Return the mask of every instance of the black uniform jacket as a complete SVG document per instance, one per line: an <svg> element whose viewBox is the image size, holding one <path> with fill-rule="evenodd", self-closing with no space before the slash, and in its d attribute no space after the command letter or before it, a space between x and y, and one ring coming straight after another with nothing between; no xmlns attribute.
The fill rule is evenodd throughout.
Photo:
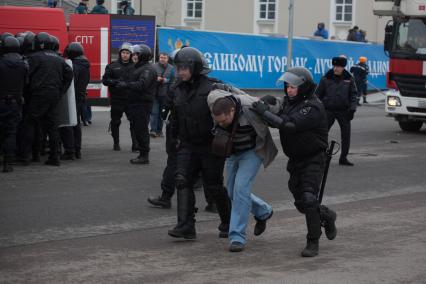
<svg viewBox="0 0 426 284"><path fill-rule="evenodd" d="M177 138L181 141L182 145L190 147L193 151L206 152L210 151L211 144L213 137L212 131L214 124L207 102L207 96L213 88L215 83L220 81L201 75L200 77L193 81L188 82L178 81L174 89L173 114L170 121L172 130L172 136Z"/></svg>
<svg viewBox="0 0 426 284"><path fill-rule="evenodd" d="M290 158L297 159L301 159L315 155L322 151L326 151L328 144L328 126L326 113L323 104L314 94L306 98L302 97L297 97L294 101L290 101L287 96L284 98L283 107L280 116L283 120L283 125L289 122L293 123L294 127L290 128L284 127L280 127L280 138L284 153Z"/></svg>
<svg viewBox="0 0 426 284"><path fill-rule="evenodd" d="M50 50L42 50L32 53L28 57L30 82L29 85L29 91L32 96L37 95L50 94L48 95L62 96L70 86L73 78L73 73L72 69L59 54Z"/></svg>
<svg viewBox="0 0 426 284"><path fill-rule="evenodd" d="M155 70L152 65L148 62L138 62L135 66L135 70L130 74L129 81L127 84L127 87L129 96L128 100L130 104L152 104L154 99L157 87L157 74Z"/></svg>
<svg viewBox="0 0 426 284"><path fill-rule="evenodd" d="M113 62L107 65L105 69L105 72L102 78L102 81L104 85L109 87L110 96L110 100L111 104L126 104L128 100L128 90L121 88L117 88L117 84L121 81L125 82L129 82L130 76L133 72L135 67L132 62L125 63L119 60Z"/></svg>
<svg viewBox="0 0 426 284"><path fill-rule="evenodd" d="M8 53L0 57L0 99L5 99L7 98L16 100L16 102L21 103L25 84L28 78L28 65L21 55L17 53Z"/></svg>
<svg viewBox="0 0 426 284"><path fill-rule="evenodd" d="M87 85L89 84L90 78L90 64L86 57L84 56L79 56L73 59L72 58L73 65L74 81L75 93L77 102L81 102L85 100L86 94Z"/></svg>

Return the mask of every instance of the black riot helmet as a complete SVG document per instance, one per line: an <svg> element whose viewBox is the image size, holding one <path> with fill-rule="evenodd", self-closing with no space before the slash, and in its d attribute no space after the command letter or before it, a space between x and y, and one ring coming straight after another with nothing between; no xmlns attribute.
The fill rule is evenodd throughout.
<svg viewBox="0 0 426 284"><path fill-rule="evenodd" d="M6 32L0 35L0 54L4 52L2 52L4 41L7 37L14 37L13 34Z"/></svg>
<svg viewBox="0 0 426 284"><path fill-rule="evenodd" d="M315 89L315 84L313 80L313 76L309 70L303 67L292 67L280 77L279 81L284 81L284 90L287 95L287 86L290 85L298 88L298 96L300 95L304 97L308 97L308 96L312 95Z"/></svg>
<svg viewBox="0 0 426 284"><path fill-rule="evenodd" d="M9 36L4 39L2 46L2 52L3 54L10 53L19 53L20 49L20 45L18 39L12 36Z"/></svg>
<svg viewBox="0 0 426 284"><path fill-rule="evenodd" d="M29 31L30 32L26 32L24 39L23 45L22 48L24 50L22 50L24 54L30 52L30 51L34 51L34 47L35 35L33 32Z"/></svg>
<svg viewBox="0 0 426 284"><path fill-rule="evenodd" d="M105 1L103 0L96 0L97 5L101 5L104 4Z"/></svg>
<svg viewBox="0 0 426 284"><path fill-rule="evenodd" d="M65 48L64 52L64 56L70 59L73 59L84 54L84 49L82 45L78 42L72 42Z"/></svg>
<svg viewBox="0 0 426 284"><path fill-rule="evenodd" d="M186 47L184 48L183 48L177 52L174 58L174 63L176 67L177 68L182 67L186 67L190 69L191 74L193 77L197 77L201 74L206 74L204 69L203 66L206 62L203 62L203 56L199 50L195 48L191 47Z"/></svg>
<svg viewBox="0 0 426 284"><path fill-rule="evenodd" d="M50 42L48 48L48 49L52 50L56 52L60 51L59 50L60 45L59 40L56 36L50 35Z"/></svg>
<svg viewBox="0 0 426 284"><path fill-rule="evenodd" d="M20 46L20 53L23 53L24 51L24 49L23 48L25 35L23 34L24 35L16 36L16 38L19 42Z"/></svg>
<svg viewBox="0 0 426 284"><path fill-rule="evenodd" d="M35 48L36 50L49 49L51 42L51 36L46 32L41 32L36 35L34 40Z"/></svg>
<svg viewBox="0 0 426 284"><path fill-rule="evenodd" d="M6 33L2 33L0 36L0 42L3 42L5 38L10 37L14 37L14 35L8 32L4 32Z"/></svg>
<svg viewBox="0 0 426 284"><path fill-rule="evenodd" d="M147 62L152 59L152 52L149 46L148 46L144 44L139 44L141 45L136 45L132 47L132 53L137 55L139 59L139 61L146 62Z"/></svg>

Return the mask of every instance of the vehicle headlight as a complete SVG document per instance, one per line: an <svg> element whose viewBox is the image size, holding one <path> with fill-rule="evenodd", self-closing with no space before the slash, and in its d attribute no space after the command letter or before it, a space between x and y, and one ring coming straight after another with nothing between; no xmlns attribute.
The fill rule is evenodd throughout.
<svg viewBox="0 0 426 284"><path fill-rule="evenodd" d="M401 102L399 98L400 97L393 96L389 96L387 99L387 105L393 107L397 107L401 106Z"/></svg>

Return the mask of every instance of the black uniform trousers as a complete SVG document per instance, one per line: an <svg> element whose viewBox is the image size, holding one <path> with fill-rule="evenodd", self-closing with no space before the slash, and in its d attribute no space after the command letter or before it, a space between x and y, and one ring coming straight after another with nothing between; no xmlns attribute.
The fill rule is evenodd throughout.
<svg viewBox="0 0 426 284"><path fill-rule="evenodd" d="M319 192L321 181L323 177L325 165L325 153L321 152L313 156L295 159L296 158L290 158L287 166L287 169L290 174L290 178L288 182L288 186L295 200L294 205L301 213L305 214L308 232L308 238L317 239L321 236L321 223L317 197ZM305 198L305 193L309 193L308 195L313 199Z"/></svg>
<svg viewBox="0 0 426 284"><path fill-rule="evenodd" d="M29 155L31 151L36 132L39 125L46 131L49 137L49 159L54 160L58 160L59 138L59 134L57 122L57 106L60 99L60 96L56 94L43 93L41 94L32 95L28 107L27 112L24 118L22 131L23 131L23 160L29 160Z"/></svg>
<svg viewBox="0 0 426 284"><path fill-rule="evenodd" d="M185 177L186 185L183 189L178 187L178 190L189 190L189 198L185 200L189 203L183 208L187 208L188 222L193 224L195 221L194 215L195 209L195 196L193 190L194 185L201 174L203 181L204 190L209 192L216 204L221 221L221 224L219 228L229 225L230 219L230 201L226 190L223 184L223 174L225 158L214 155L208 151L203 152L193 151L189 147L185 147L177 153L177 166L176 177L181 176ZM178 197L178 223L179 221L179 207L181 207Z"/></svg>
<svg viewBox="0 0 426 284"><path fill-rule="evenodd" d="M136 141L136 140L133 128L133 124L130 118L130 115L128 110L128 106L127 102L114 102L111 106L110 114L111 116L110 128L112 137L113 137L114 144L119 144L120 141L119 136L119 128L121 124L121 119L123 115L123 113L125 113L127 118L130 122L130 131L133 145L135 145Z"/></svg>
<svg viewBox="0 0 426 284"><path fill-rule="evenodd" d="M333 125L336 119L340 127L341 133L341 151L340 160L345 159L346 159L347 156L349 152L351 135L351 122L349 118L348 117L348 111L333 111L327 110L328 126L329 130Z"/></svg>
<svg viewBox="0 0 426 284"><path fill-rule="evenodd" d="M20 107L15 100L8 100L0 99L0 136L2 140L0 143L3 147L2 147L4 155L4 160L8 162L12 160L15 156L16 146L16 139L17 129L20 119Z"/></svg>
<svg viewBox="0 0 426 284"><path fill-rule="evenodd" d="M149 143L150 145L149 126L149 121L152 108L152 104L129 104L127 108L129 116L129 119L131 123L131 128L133 128L133 133L136 143L137 141L139 153L149 153L150 149Z"/></svg>
<svg viewBox="0 0 426 284"><path fill-rule="evenodd" d="M170 198L174 195L175 191L175 178L177 166L177 157L176 140L171 137L170 123L166 122L166 142L167 162L166 166L163 172L161 183L161 189L164 195ZM210 191L204 190L205 199L208 204L214 203L214 199ZM198 178L202 181L201 177ZM196 183L198 184L198 180Z"/></svg>

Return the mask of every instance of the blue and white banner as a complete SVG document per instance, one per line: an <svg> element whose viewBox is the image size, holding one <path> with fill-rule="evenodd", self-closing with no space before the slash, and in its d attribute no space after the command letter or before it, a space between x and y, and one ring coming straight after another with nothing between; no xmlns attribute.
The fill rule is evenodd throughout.
<svg viewBox="0 0 426 284"><path fill-rule="evenodd" d="M283 87L277 85L277 81L284 71L287 63L287 38L282 38L258 35L237 34L197 31L180 30L162 28L158 30L158 43L160 52L170 52L184 45L195 47L203 53L208 61L213 71L210 75L240 88L251 89L274 89ZM316 82L332 67L331 58L335 56L346 55L348 59L348 71L361 55L368 58L368 64L370 68L369 82L379 88L386 88L386 74L389 65L388 60L383 50L383 45L334 41L323 41L297 38L293 40L293 55L292 66L302 66L308 68L312 73Z"/></svg>

